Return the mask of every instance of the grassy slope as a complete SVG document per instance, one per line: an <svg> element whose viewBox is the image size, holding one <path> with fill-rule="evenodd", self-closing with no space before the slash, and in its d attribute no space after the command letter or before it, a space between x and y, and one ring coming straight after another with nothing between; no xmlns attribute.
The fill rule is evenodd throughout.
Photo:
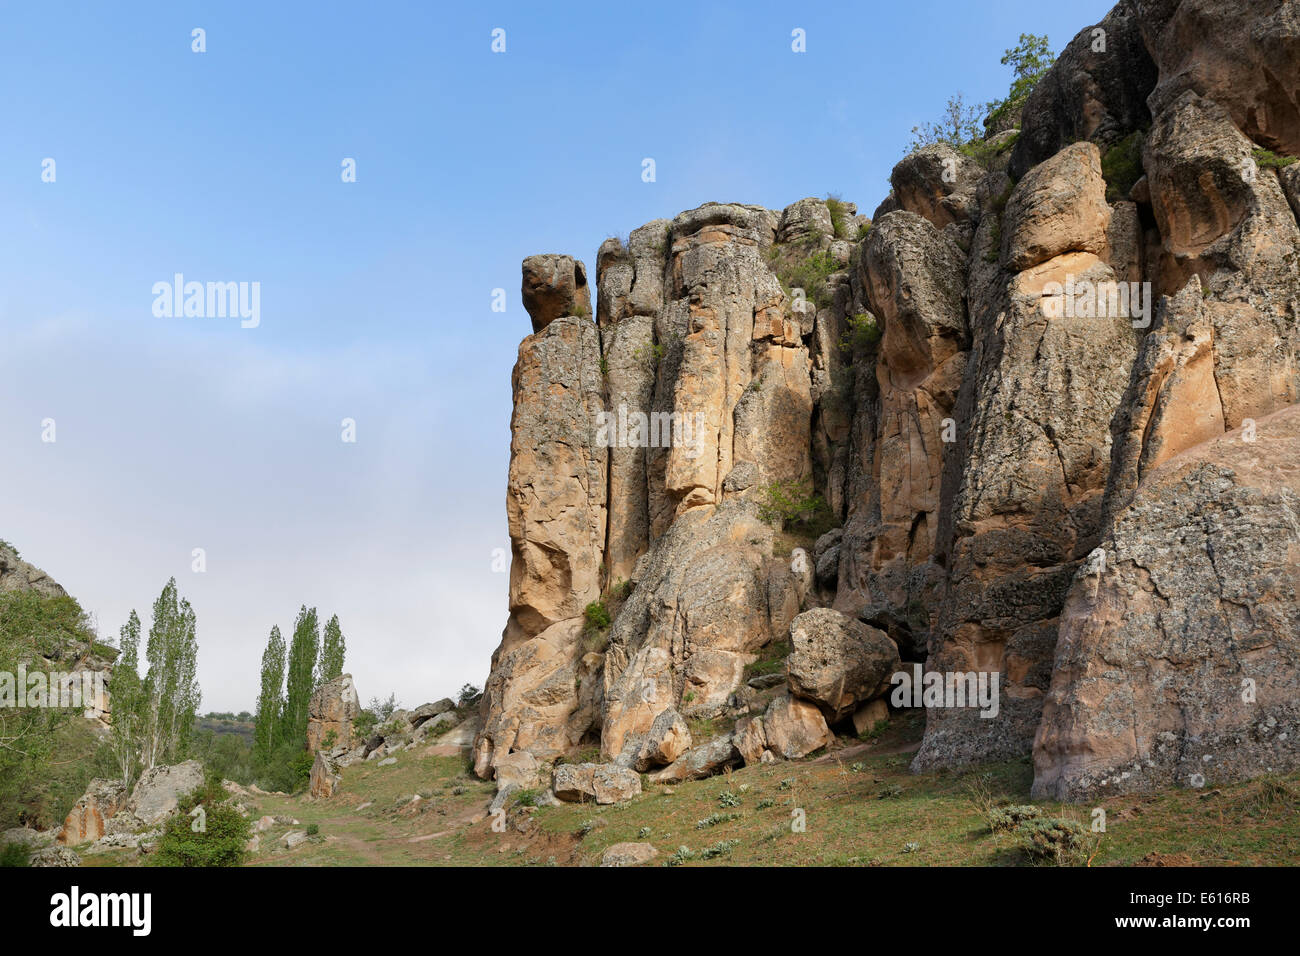
<svg viewBox="0 0 1300 956"><path fill-rule="evenodd" d="M990 803L1026 803L1033 771L1027 760L985 765L964 771L913 775L907 767L919 721L902 718L870 744L814 762L768 764L670 788L653 787L636 800L618 806L570 805L548 808L513 808L506 833L496 833L482 816L494 787L468 775L464 758L413 752L401 754L395 767L362 766L345 769L343 791L327 802L280 796L258 798L255 814L287 815L320 828L319 837L291 852L279 847L282 825L265 835L251 865L591 865L611 843L640 840L656 846L662 864L683 844L697 854L685 865L1018 865L1027 862L1011 836L990 834L983 814ZM1300 774L1206 791L1179 790L1148 797L1129 797L1107 803L1108 826L1092 865L1129 865L1155 852L1165 862L1226 865L1295 863L1300 845ZM1091 808L1044 805L1046 812L1072 817L1087 825ZM731 839L739 842L707 862L698 855L702 849ZM807 832L791 832L791 812L796 806L806 809ZM136 863L136 856L85 857L87 864ZM697 822L715 813L739 814L739 818L697 829ZM739 807L720 807L719 795L729 790L741 800ZM410 798L419 791L426 797L412 805Z"/></svg>

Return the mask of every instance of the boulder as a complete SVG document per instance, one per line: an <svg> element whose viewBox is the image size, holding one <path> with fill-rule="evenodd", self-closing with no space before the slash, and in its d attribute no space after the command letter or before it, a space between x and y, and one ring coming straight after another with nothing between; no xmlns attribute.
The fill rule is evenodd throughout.
<svg viewBox="0 0 1300 956"><path fill-rule="evenodd" d="M557 798L570 802L585 802L590 799L599 804L606 805L626 801L641 793L641 784L639 775L633 771L610 764L562 764L555 767L552 776L552 789Z"/></svg>
<svg viewBox="0 0 1300 956"><path fill-rule="evenodd" d="M760 763L764 753L768 753L766 736L763 726L762 718L758 716L745 716L737 722L733 735L733 742L746 766Z"/></svg>
<svg viewBox="0 0 1300 956"><path fill-rule="evenodd" d="M690 733L686 723L678 713L670 708L660 713L655 719L636 753L634 768L639 772L644 772L656 767L671 764L690 748L692 742Z"/></svg>
<svg viewBox="0 0 1300 956"><path fill-rule="evenodd" d="M498 759L495 776L498 792L510 786L520 789L536 789L540 786L538 761L531 753L521 751L508 754Z"/></svg>
<svg viewBox="0 0 1300 956"><path fill-rule="evenodd" d="M858 704L870 699L901 665L896 645L885 633L832 609L818 608L800 614L791 624L792 650L787 662L788 683L792 694L810 701L821 707L828 720L834 722L852 713Z"/></svg>
<svg viewBox="0 0 1300 956"><path fill-rule="evenodd" d="M642 865L651 861L658 855L658 851L649 843L625 842L611 845L602 854L601 867L617 867Z"/></svg>
<svg viewBox="0 0 1300 956"><path fill-rule="evenodd" d="M413 728L418 728L427 721L454 710L456 705L447 697L436 702L423 704L412 711L409 716L409 720Z"/></svg>
<svg viewBox="0 0 1300 956"><path fill-rule="evenodd" d="M975 212L975 187L984 172L978 164L947 143L938 143L920 147L894 166L890 180L897 207L924 217L940 230L949 224L969 220Z"/></svg>
<svg viewBox="0 0 1300 956"><path fill-rule="evenodd" d="M773 700L768 707L762 722L768 746L774 753L789 759L801 758L833 742L834 738L817 706L790 696L783 696Z"/></svg>
<svg viewBox="0 0 1300 956"><path fill-rule="evenodd" d="M104 836L107 829L106 822L126 805L126 787L120 781L97 778L90 782L86 791L71 809L57 838L60 844L74 846L98 840Z"/></svg>
<svg viewBox="0 0 1300 956"><path fill-rule="evenodd" d="M740 755L730 734L714 738L689 750L671 765L649 775L649 781L658 784L672 784L694 779L699 779L717 774L739 762Z"/></svg>
<svg viewBox="0 0 1300 956"><path fill-rule="evenodd" d="M310 838L305 831L298 830L294 830L285 834L281 839L281 843L285 849L291 850L308 842Z"/></svg>
<svg viewBox="0 0 1300 956"><path fill-rule="evenodd" d="M176 811L181 797L202 786L204 779L203 767L197 760L190 760L176 765L155 767L141 775L125 805L125 812L147 827L160 823Z"/></svg>

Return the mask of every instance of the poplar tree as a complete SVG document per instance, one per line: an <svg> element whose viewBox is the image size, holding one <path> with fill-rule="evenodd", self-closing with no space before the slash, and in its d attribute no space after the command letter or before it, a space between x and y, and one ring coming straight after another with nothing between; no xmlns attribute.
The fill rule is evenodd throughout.
<svg viewBox="0 0 1300 956"><path fill-rule="evenodd" d="M153 606L153 616L146 647L146 658L149 668L143 687L143 723L141 763L144 770L183 758L188 749L196 711L200 702L200 692L195 679L197 659L196 618L189 601L179 598L175 579L171 577Z"/></svg>
<svg viewBox="0 0 1300 956"><path fill-rule="evenodd" d="M276 746L279 742L278 733L283 718L284 702L284 684L286 657L286 647L278 626L273 626L261 662L261 687L257 706L253 753L260 766L269 761Z"/></svg>
<svg viewBox="0 0 1300 956"><path fill-rule="evenodd" d="M120 628L119 635L120 654L113 669L110 689L111 711L111 725L110 744L124 786L130 788L139 764L143 721L143 690L138 670L141 624L138 614L132 609L127 623Z"/></svg>
<svg viewBox="0 0 1300 956"><path fill-rule="evenodd" d="M320 663L319 683L325 683L342 675L346 648L345 638L341 630L338 618L335 613L325 627L324 632Z"/></svg>
<svg viewBox="0 0 1300 956"><path fill-rule="evenodd" d="M310 698L313 691L320 641L317 613L315 608L309 609L303 604L296 619L288 654L284 716L280 736L281 741L305 744Z"/></svg>

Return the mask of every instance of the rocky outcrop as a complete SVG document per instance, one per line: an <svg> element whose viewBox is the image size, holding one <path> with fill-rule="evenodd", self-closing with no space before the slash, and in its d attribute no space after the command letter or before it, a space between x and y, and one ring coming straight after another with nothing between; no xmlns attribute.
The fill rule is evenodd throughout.
<svg viewBox="0 0 1300 956"><path fill-rule="evenodd" d="M67 593L64 588L42 570L21 559L16 551L6 542L0 540L0 594L16 591L34 591L47 597L66 597Z"/></svg>
<svg viewBox="0 0 1300 956"><path fill-rule="evenodd" d="M32 634L31 654L24 655L27 666L47 672L52 683L50 694L62 701L81 701L83 716L102 731L111 720L111 695L109 691L113 664L119 653L118 649L94 640L92 633L87 632L84 639L69 637L54 638L43 632ZM21 559L12 545L0 539L0 595L22 592L33 592L45 598L71 598L63 587L42 570Z"/></svg>
<svg viewBox="0 0 1300 956"><path fill-rule="evenodd" d="M556 319L566 316L591 316L590 291L587 284L585 264L566 255L545 254L528 257L523 264L522 299L531 319L534 332L540 332Z"/></svg>
<svg viewBox="0 0 1300 956"><path fill-rule="evenodd" d="M1253 432L1237 430L1184 450L1149 472L1114 521L1095 559L1074 581L1064 610L1050 693L1034 746L1036 797L1072 800L1168 785L1199 787L1300 767L1300 708L1295 691L1300 684L1300 405L1259 419Z"/></svg>
<svg viewBox="0 0 1300 956"><path fill-rule="evenodd" d="M1059 55L1055 64L1038 83L1023 107L1018 138L1008 168L1013 176L1020 177L1037 164L1052 158L1061 148L1078 141L1091 141L1103 150L1151 123L1147 100L1156 83L1156 67L1144 41L1138 8L1157 5L1133 0L1121 0L1100 23L1082 29Z"/></svg>
<svg viewBox="0 0 1300 956"><path fill-rule="evenodd" d="M930 606L937 625L930 641L929 671L998 674L1002 701L998 719L983 719L974 708L933 708L928 712L926 737L914 764L919 768L1025 752L1031 743L1049 681L1060 608L1075 568L1099 538L1101 505L1110 463L1110 424L1126 388L1137 338L1128 315L1096 315L1052 296L1053 285L1116 282L1107 237L1109 214L1096 146L1082 142L1066 148L1011 187L1000 216L992 197L976 234L970 275L973 340L969 369L954 411L959 439L954 446L950 512L943 516L937 558L948 570L941 597ZM985 196L998 189L995 173Z"/></svg>
<svg viewBox="0 0 1300 956"><path fill-rule="evenodd" d="M1239 597L1282 578L1268 568L1230 567L1213 601L1151 581L1201 539L1174 532L1171 515L1191 516L1163 489L1176 464L1234 428L1246 434L1300 399L1300 167L1272 154L1300 152L1295 5L1269 0L1243 8L1218 0L1125 0L1073 39L1015 116L1002 115L975 149L930 145L900 161L872 222L840 200L802 199L781 210L712 202L600 246L595 318L580 303L586 270L567 256L525 262L525 298L537 330L519 349L508 503L513 552L509 620L486 686L474 769L486 777L512 752L545 762L599 742L603 761L669 783L778 757L797 759L833 742L829 722L865 733L889 717L881 682L903 659L951 683L972 678L997 689L997 706L930 706L916 769L1028 754L1038 736L1040 791L1074 798L1122 780L1175 780L1203 742L1214 761L1243 723L1234 708L1215 718L1219 660L1248 647L1271 694L1290 681L1283 636L1262 642L1290 619ZM1214 491L1235 502L1284 500L1282 489L1244 469L1211 474L1207 461L1188 490L1208 509ZM1287 766L1294 733L1286 729L1243 752L1230 777L1255 766ZM1206 635L1192 665L1171 647L1174 620L1196 620ZM814 494L825 504L799 541L778 512ZM1278 533L1228 515L1233 533L1279 554ZM691 742L683 725L698 718L735 720L733 733ZM1163 689L1132 705L1134 680L1188 695L1176 720ZM1152 746L1120 728L1119 713L1157 729ZM1102 673L1124 639L1134 674ZM1140 570L1095 570L1117 548ZM790 656L773 669L772 645L791 639ZM1271 709L1260 738L1291 718ZM1107 753L1087 755L1090 734Z"/></svg>
<svg viewBox="0 0 1300 956"><path fill-rule="evenodd" d="M307 728L307 748L310 752L325 749L351 749L355 744L354 722L361 710L358 696L351 674L346 674L320 685L312 694L309 703L309 714Z"/></svg>
<svg viewBox="0 0 1300 956"><path fill-rule="evenodd" d="M106 834L108 821L125 806L127 796L126 787L119 781L96 778L90 782L85 793L74 805L67 816L56 840L61 844L75 846L99 840Z"/></svg>
<svg viewBox="0 0 1300 956"><path fill-rule="evenodd" d="M588 318L567 316L555 319L521 344L513 378L515 401L506 509L513 553L510 577L510 616L484 692L484 725L475 747L475 770L489 776L496 757L520 748L548 758L562 754L579 741L592 721L590 695L596 681L587 680L588 696L579 691L579 680L589 668L581 642L585 606L599 598L606 527L607 462L604 448L597 446L596 417L603 407L600 344L596 325Z"/></svg>
<svg viewBox="0 0 1300 956"><path fill-rule="evenodd" d="M865 604L883 604L902 610L935 588L939 571L930 562L935 549L946 446L956 438L951 416L965 370L970 342L965 303L965 256L959 246L919 214L905 209L890 213L874 224L858 260L858 276L883 332L874 364L876 388L858 414L858 454L851 463L860 473L859 491L850 502L841 545L837 608L852 613Z"/></svg>
<svg viewBox="0 0 1300 956"><path fill-rule="evenodd" d="M1233 125L1254 142L1289 156L1300 155L1300 98L1297 94L1295 64L1300 61L1300 19L1291 0L1257 0L1246 9L1231 0L1134 0L1146 45L1158 68L1158 81L1148 100L1153 114L1160 114L1189 91L1211 99L1225 109Z"/></svg>

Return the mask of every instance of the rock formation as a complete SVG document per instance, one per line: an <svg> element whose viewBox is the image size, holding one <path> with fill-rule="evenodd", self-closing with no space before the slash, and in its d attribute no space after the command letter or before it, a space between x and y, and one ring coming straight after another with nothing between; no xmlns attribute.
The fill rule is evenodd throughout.
<svg viewBox="0 0 1300 956"><path fill-rule="evenodd" d="M841 200L803 199L782 210L714 202L606 241L597 253L594 317L583 263L557 254L524 260L524 298L535 330L519 348L507 499L512 551L509 618L486 685L474 769L489 778L524 752L543 764L598 744L604 766L671 783L753 761L798 758L888 716L884 699L903 660L939 674L950 689L968 675L997 679L998 712L931 702L916 769L1035 753L1037 794L1083 800L1097 793L1244 776L1300 765L1296 723L1299 436L1291 408L1300 396L1300 163L1300 18L1285 0L1121 0L1103 21L1079 31L1015 117L972 151L934 144L902 159L871 222ZM586 766L561 774L565 792L590 792ZM749 671L782 656L783 674Z"/></svg>
<svg viewBox="0 0 1300 956"><path fill-rule="evenodd" d="M345 750L354 747L354 722L361 710L359 699L351 674L344 674L317 687L310 698L307 731L307 750L312 751L341 748Z"/></svg>

